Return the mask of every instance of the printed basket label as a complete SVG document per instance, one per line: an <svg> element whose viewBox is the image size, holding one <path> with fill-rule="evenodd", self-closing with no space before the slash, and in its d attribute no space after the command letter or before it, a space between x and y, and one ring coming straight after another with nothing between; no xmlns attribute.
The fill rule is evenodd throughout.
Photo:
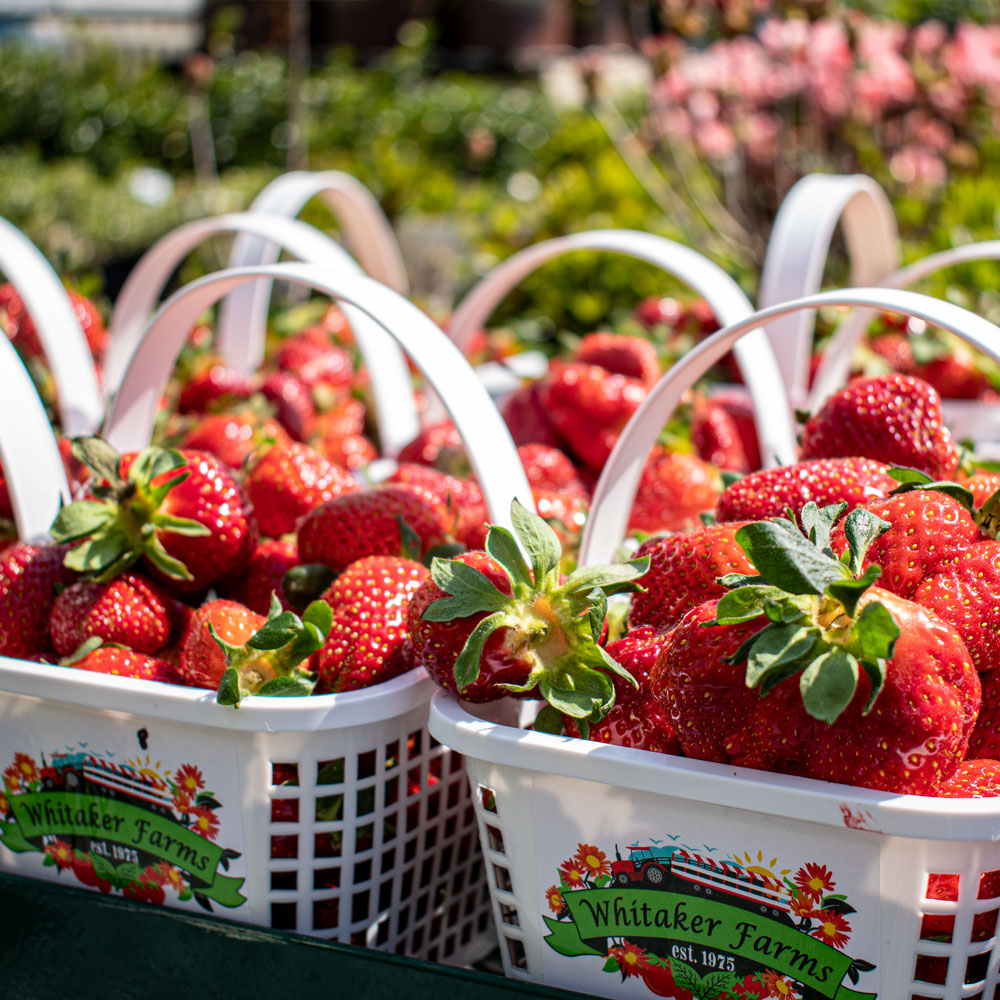
<svg viewBox="0 0 1000 1000"><path fill-rule="evenodd" d="M552 862L558 849L553 838L545 849L550 864L542 873L546 982L618 996L654 995L682 1000L873 1000L877 995L878 920L877 871L863 848L858 857L839 848L825 849L821 837L790 838L788 828L757 840L762 824L736 825L731 820L704 839L685 814L683 834L675 832L680 824L625 827L608 839L564 841L561 860ZM738 831L738 840L727 844L718 838L718 830ZM875 888L863 881L876 872ZM568 967L583 962L576 974Z"/></svg>
<svg viewBox="0 0 1000 1000"><path fill-rule="evenodd" d="M50 878L69 874L85 886L147 902L215 911L217 906L231 910L244 905L243 876L233 873L242 856L242 824L236 799L234 823L222 824L223 795L212 788L224 755L198 752L212 767L186 760L169 762L149 753L96 748L105 744L92 740L31 753L18 750L9 755L0 790L0 843L15 856L14 866L21 874Z"/></svg>

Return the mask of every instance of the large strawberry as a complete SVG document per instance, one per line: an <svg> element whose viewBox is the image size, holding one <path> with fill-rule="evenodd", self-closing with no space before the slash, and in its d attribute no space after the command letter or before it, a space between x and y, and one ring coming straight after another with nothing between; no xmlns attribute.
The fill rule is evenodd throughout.
<svg viewBox="0 0 1000 1000"><path fill-rule="evenodd" d="M615 701L612 675L629 676L598 643L604 627L608 595L633 591L648 564L644 559L616 566L582 567L562 582L559 571L560 551L556 536L543 520L514 502L511 516L518 538L506 529L490 526L485 552L469 552L452 560L434 559L431 577L415 594L408 610L408 626L418 661L440 685L468 700L487 701L512 693L525 695L536 691L560 712L575 719L599 721ZM530 555L530 566L521 551Z"/></svg>
<svg viewBox="0 0 1000 1000"><path fill-rule="evenodd" d="M573 360L584 364L601 366L609 372L620 374L637 380L649 389L658 381L661 371L656 349L652 342L644 337L623 335L610 332L594 332L583 337L573 354Z"/></svg>
<svg viewBox="0 0 1000 1000"><path fill-rule="evenodd" d="M821 510L810 504L798 514L802 529L789 519L745 525L736 535L760 575L728 579L733 589L720 599L691 611L675 629L654 670L652 683L672 713L685 754L902 793L930 794L953 773L964 756L981 698L978 676L959 634L918 605L872 586L879 574L877 566L860 573L867 546L885 525L864 509L850 513L845 532L850 549L843 560L835 557L830 546L829 526L843 511L842 505Z"/></svg>
<svg viewBox="0 0 1000 1000"><path fill-rule="evenodd" d="M797 510L811 501L820 506L846 502L848 511L870 500L888 495L898 484L883 463L865 458L836 458L804 461L791 465L761 470L734 482L723 491L716 506L717 521L754 520L783 515L788 508Z"/></svg>
<svg viewBox="0 0 1000 1000"><path fill-rule="evenodd" d="M992 759L965 759L949 779L940 786L935 793L938 797L955 798L976 798L1000 796L1000 761Z"/></svg>
<svg viewBox="0 0 1000 1000"><path fill-rule="evenodd" d="M369 555L395 555L402 551L404 542L401 522L416 534L424 552L448 541L452 518L443 499L417 485L389 484L370 489L346 493L313 509L300 522L297 533L300 559L304 563L320 563L338 573L357 560Z"/></svg>
<svg viewBox="0 0 1000 1000"><path fill-rule="evenodd" d="M39 652L47 645L49 612L55 599L58 585L70 582L72 575L63 565L67 547L14 542L0 552L0 656L25 658Z"/></svg>
<svg viewBox="0 0 1000 1000"><path fill-rule="evenodd" d="M646 458L629 517L628 530L648 533L682 530L700 524L700 514L712 511L719 499L723 484L719 471L695 455L671 450L657 444Z"/></svg>
<svg viewBox="0 0 1000 1000"><path fill-rule="evenodd" d="M502 403L502 415L516 445L520 446L536 443L555 448L565 447L564 439L552 422L545 399L547 390L544 381L531 381L514 390Z"/></svg>
<svg viewBox="0 0 1000 1000"><path fill-rule="evenodd" d="M841 391L828 399L806 424L802 436L801 458L806 459L861 456L893 465L917 468L937 478L952 476L958 465L959 456L950 433L943 424L940 396L930 385L914 377L893 373L854 379Z"/></svg>
<svg viewBox="0 0 1000 1000"><path fill-rule="evenodd" d="M249 399L255 388L253 379L242 371L230 367L214 359L210 359L200 365L181 388L178 398L177 408L180 413L207 413L210 408L221 409L240 401Z"/></svg>
<svg viewBox="0 0 1000 1000"><path fill-rule="evenodd" d="M92 498L77 501L62 509L51 527L56 541L79 542L66 556L66 566L106 583L141 559L150 574L176 591L198 591L243 570L257 542L257 524L243 492L220 461L204 453L163 450L155 447L122 456L100 438L80 438L73 443L76 453L102 481L92 489Z"/></svg>
<svg viewBox="0 0 1000 1000"><path fill-rule="evenodd" d="M65 589L57 596L51 611L49 626L53 647L62 657L71 654L88 638L95 636L107 643L121 644L138 653L155 654L167 644L175 625L174 601L158 586L140 575L128 572L106 583L87 580L78 581Z"/></svg>
<svg viewBox="0 0 1000 1000"><path fill-rule="evenodd" d="M136 652L120 646L97 644L101 641L95 638L85 643L75 654L61 661L61 665L70 668L142 680L149 680L167 683L178 683L179 679L174 667L164 659Z"/></svg>
<svg viewBox="0 0 1000 1000"><path fill-rule="evenodd" d="M647 390L641 381L623 375L611 373L601 366L578 363L553 363L546 381L545 400L552 423L578 460L597 473L602 468L624 426L646 398Z"/></svg>
<svg viewBox="0 0 1000 1000"><path fill-rule="evenodd" d="M431 493L443 499L451 517L450 531L458 541L470 548L480 548L484 542L488 517L485 499L479 485L475 480L456 477L443 472L432 466L409 462L401 462L385 482L420 486Z"/></svg>
<svg viewBox="0 0 1000 1000"><path fill-rule="evenodd" d="M413 594L429 576L429 570L419 562L399 556L371 556L359 560L346 568L321 597L332 609L333 620L326 641L315 658L319 677L317 689L321 691L346 691L374 685L412 669L415 665L412 646L406 627L408 605Z"/></svg>
<svg viewBox="0 0 1000 1000"><path fill-rule="evenodd" d="M710 599L722 597L728 588L718 580L728 574L748 574L754 571L743 549L736 540L736 533L746 522L729 522L651 538L644 541L636 554L650 558L649 570L643 579L643 590L633 595L629 618L630 627L649 625L662 629L673 627L689 610Z"/></svg>
<svg viewBox="0 0 1000 1000"><path fill-rule="evenodd" d="M259 453L246 472L244 486L253 505L261 533L266 536L276 538L294 531L300 518L322 503L359 488L353 477L342 467L336 465L308 446L298 442L275 445Z"/></svg>
<svg viewBox="0 0 1000 1000"><path fill-rule="evenodd" d="M231 470L241 470L246 460L260 449L272 444L284 444L289 442L288 436L280 424L250 408L242 408L235 412L202 415L194 426L185 432L181 444L184 449L209 453L219 459Z"/></svg>

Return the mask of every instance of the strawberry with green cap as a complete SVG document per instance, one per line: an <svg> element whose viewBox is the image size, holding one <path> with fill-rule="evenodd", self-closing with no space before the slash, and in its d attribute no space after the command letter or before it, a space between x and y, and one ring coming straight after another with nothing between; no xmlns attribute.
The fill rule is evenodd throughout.
<svg viewBox="0 0 1000 1000"><path fill-rule="evenodd" d="M437 558L432 563L431 576L414 595L409 606L407 624L417 660L441 686L469 701L491 701L509 694L542 697L559 712L584 723L601 719L615 702L614 676L635 682L599 643L605 624L608 597L638 590L638 580L649 566L646 558L618 565L583 567L563 580L559 572L560 550L557 536L545 521L514 501L511 518L516 534L495 525L489 528L485 551L472 551L448 560Z"/></svg>

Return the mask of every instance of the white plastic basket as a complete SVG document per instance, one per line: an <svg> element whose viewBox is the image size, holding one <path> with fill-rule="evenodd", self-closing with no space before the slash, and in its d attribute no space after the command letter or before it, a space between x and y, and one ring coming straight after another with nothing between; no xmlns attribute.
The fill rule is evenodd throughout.
<svg viewBox="0 0 1000 1000"><path fill-rule="evenodd" d="M896 795L527 731L474 715L450 696L439 692L431 703L430 730L437 739L465 756L488 870L505 971L514 978L611 997L719 996L747 975L771 972L776 997L902 1000L995 1000L1000 994L997 918L1000 914L1000 800L956 800ZM611 558L623 534L641 459L682 391L748 330L785 312L828 305L868 306L906 313L997 345L1000 329L956 307L915 293L871 289L816 294L760 312L713 335L671 370L626 427L600 479L581 549L582 565ZM817 886L816 907L840 916L801 924L789 886ZM670 992L661 963L667 959L678 976L695 974L700 992Z"/></svg>
<svg viewBox="0 0 1000 1000"><path fill-rule="evenodd" d="M490 950L495 940L468 790L459 758L432 738L425 725L433 683L418 670L371 689L302 699L254 698L235 710L217 705L211 692L3 659L0 663L0 770L9 784L0 809L0 866L21 875L92 884L110 893L141 874L166 880L140 897L196 911L200 905L229 917L453 964L463 964ZM414 305L369 278L330 275L317 265L283 264L214 273L180 290L159 309L135 349L105 431L122 451L146 443L166 376L198 316L228 290L261 277L299 282L351 303L398 338L446 403L473 456L491 456L477 469L493 519L507 520L513 494L530 505L531 492L503 422L457 350ZM20 452L6 471L40 497L56 494L58 484L39 475ZM10 432L12 414L0 396L0 437ZM90 857L68 864L67 845Z"/></svg>

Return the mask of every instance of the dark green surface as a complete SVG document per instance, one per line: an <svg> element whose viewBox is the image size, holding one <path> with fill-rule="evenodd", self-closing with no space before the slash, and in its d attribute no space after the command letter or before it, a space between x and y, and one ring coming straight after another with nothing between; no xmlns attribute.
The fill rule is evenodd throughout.
<svg viewBox="0 0 1000 1000"><path fill-rule="evenodd" d="M6 1000L51 1000L60 996L78 1000L200 1000L204 998L321 998L369 1000L468 997L477 1000L519 1000L526 997L581 998L579 994L514 983L502 977L436 965L282 932L264 930L222 920L191 916L53 884L0 875L0 996Z"/></svg>

